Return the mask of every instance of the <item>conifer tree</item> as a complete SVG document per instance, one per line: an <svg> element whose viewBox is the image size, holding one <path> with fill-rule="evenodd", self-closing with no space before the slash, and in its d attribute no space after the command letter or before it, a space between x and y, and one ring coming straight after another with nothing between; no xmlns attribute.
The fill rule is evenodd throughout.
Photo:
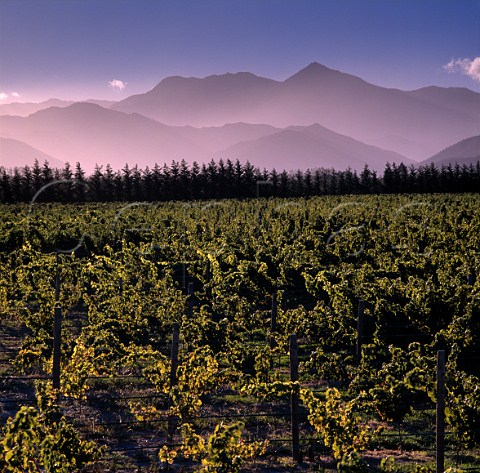
<svg viewBox="0 0 480 473"><path fill-rule="evenodd" d="M74 198L76 202L85 202L86 198L87 190L87 186L85 177L85 173L82 168L79 162L77 162L75 167L74 178L74 187L73 185Z"/></svg>

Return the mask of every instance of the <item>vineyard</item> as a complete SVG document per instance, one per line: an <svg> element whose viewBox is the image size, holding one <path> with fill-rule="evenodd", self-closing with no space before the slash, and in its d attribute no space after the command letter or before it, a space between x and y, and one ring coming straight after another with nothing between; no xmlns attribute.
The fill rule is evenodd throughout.
<svg viewBox="0 0 480 473"><path fill-rule="evenodd" d="M0 462L5 472L130 471L268 472L279 471L403 472L480 471L480 200L478 194L328 196L286 200L278 198L195 202L66 204L44 203L3 205L0 226Z"/></svg>

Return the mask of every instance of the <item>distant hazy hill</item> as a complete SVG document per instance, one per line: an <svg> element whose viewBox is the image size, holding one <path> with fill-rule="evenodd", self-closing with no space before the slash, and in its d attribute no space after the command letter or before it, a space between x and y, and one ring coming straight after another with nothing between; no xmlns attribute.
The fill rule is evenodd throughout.
<svg viewBox="0 0 480 473"><path fill-rule="evenodd" d="M212 155L219 150L223 150L235 143L249 140L253 140L276 133L282 129L276 128L269 125L238 123L232 123L217 127L207 127L197 128L188 126L184 127L171 127L183 137L196 144L199 148L203 149L205 154L202 158Z"/></svg>
<svg viewBox="0 0 480 473"><path fill-rule="evenodd" d="M54 99L50 99L39 103L13 103L0 105L0 115L8 115L25 117L38 111L53 107L66 107L75 103L74 101L69 101ZM103 107L108 108L114 104L114 101L98 100L91 99L86 101L87 103L91 103L99 105Z"/></svg>
<svg viewBox="0 0 480 473"><path fill-rule="evenodd" d="M25 117L0 116L0 129L5 136L24 142L70 164L80 161L87 171L91 171L95 163L102 164L110 163L114 169L122 168L127 162L131 165L137 164L141 167L184 159L191 164L194 160L205 162L213 159L249 160L256 166L281 170L287 169L327 167L361 169L367 162L372 169L383 169L386 162L410 162L406 157L368 145L329 130L319 125L281 129L266 125L256 125L241 123L230 124L219 127L207 127L203 128L167 126L138 114L127 114L86 103L77 103L64 108L53 107ZM17 152L14 157L19 165L24 161ZM30 153L25 153L26 159L30 163Z"/></svg>
<svg viewBox="0 0 480 473"><path fill-rule="evenodd" d="M249 73L228 74L208 77L202 79L174 77L166 78L149 92L130 97L113 105L114 109L126 112L136 112L170 125L217 126L234 122L263 123L283 128L292 125L310 125L315 122L335 131L372 144L382 143L384 147L416 159L432 154L458 140L477 134L480 121L480 94L467 89L431 87L410 91L384 88L370 84L355 76L330 69L317 63L313 63L282 82L261 78ZM412 147L409 143L417 143L418 147Z"/></svg>
<svg viewBox="0 0 480 473"><path fill-rule="evenodd" d="M447 164L474 164L478 161L480 161L480 135L478 136L474 136L460 141L429 158L421 162L422 165L427 164L434 163L438 165Z"/></svg>
<svg viewBox="0 0 480 473"><path fill-rule="evenodd" d="M113 109L129 113L139 113L170 125L189 125L197 127L221 126L227 123L245 122L250 123L264 123L273 124L268 120L262 120L259 109L263 104L275 98L274 92L280 84L273 80L258 77L249 73L237 73L235 74L214 75L201 79L197 78L169 77L163 80L149 92L132 96L112 106ZM288 122L288 126L295 122Z"/></svg>
<svg viewBox="0 0 480 473"><path fill-rule="evenodd" d="M355 170L360 171L367 163L372 170L383 171L387 162L392 162L409 164L413 161L396 153L368 145L315 124L307 127L289 127L276 133L253 140L238 143L216 154L216 157L234 157L244 161L249 160L254 163L269 163L269 167L274 167L278 170L284 169L289 170L326 167L327 168L346 169L350 167Z"/></svg>
<svg viewBox="0 0 480 473"><path fill-rule="evenodd" d="M6 116L0 117L0 130L3 135L23 141L60 159L72 163L78 161L90 171L95 163L102 164L111 163L115 168L122 167L127 163L142 166L150 165L157 160L162 163L167 156L168 162L198 154L197 146L177 136L170 128L143 116L135 114L126 114L106 109L94 104L84 103L77 103L64 108L54 107L34 113L28 117L16 117Z"/></svg>
<svg viewBox="0 0 480 473"><path fill-rule="evenodd" d="M51 167L63 167L64 163L61 161L51 156L20 141L6 138L0 138L0 165L8 169L16 167L22 167L26 165L32 166L36 158L42 166L46 159Z"/></svg>

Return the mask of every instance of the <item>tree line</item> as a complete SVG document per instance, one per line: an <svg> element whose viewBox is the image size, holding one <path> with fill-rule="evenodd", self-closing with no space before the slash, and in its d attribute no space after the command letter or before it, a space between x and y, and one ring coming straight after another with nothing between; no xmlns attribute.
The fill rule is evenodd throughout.
<svg viewBox="0 0 480 473"><path fill-rule="evenodd" d="M259 169L247 161L244 165L238 161L220 160L200 165L195 162L190 166L185 160L172 162L170 166L155 164L153 168L126 165L122 170L114 171L109 164L105 166L96 165L93 174L87 175L79 162L73 167L67 162L62 169L52 168L46 160L41 166L37 159L33 165L10 169L0 166L0 203L31 202L33 198L38 202L85 202L199 200L210 199L265 197L305 197L317 195L370 194L393 193L445 193L478 192L480 188L480 160L474 165L443 165L439 168L433 164L417 167L387 163L382 176L367 166L360 172L350 169L342 171L320 168L293 172Z"/></svg>

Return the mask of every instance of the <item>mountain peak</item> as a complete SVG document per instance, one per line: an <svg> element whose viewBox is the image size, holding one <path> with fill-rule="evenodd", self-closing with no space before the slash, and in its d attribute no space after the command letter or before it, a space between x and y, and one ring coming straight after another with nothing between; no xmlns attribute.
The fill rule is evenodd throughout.
<svg viewBox="0 0 480 473"><path fill-rule="evenodd" d="M339 72L329 68L328 67L317 62L312 62L307 66L288 78L285 82L300 81L304 81L315 80L328 74L339 73Z"/></svg>
<svg viewBox="0 0 480 473"><path fill-rule="evenodd" d="M36 117L41 116L54 115L58 113L65 115L63 116L72 115L76 115L80 114L87 113L91 110L107 110L99 105L92 103L79 101L81 102L74 102L67 106L60 106L56 105L52 106L39 110L35 112L31 115Z"/></svg>
<svg viewBox="0 0 480 473"><path fill-rule="evenodd" d="M307 66L302 70L306 71L307 70L316 72L320 71L324 71L323 72L331 70L326 66L315 61L313 61Z"/></svg>

